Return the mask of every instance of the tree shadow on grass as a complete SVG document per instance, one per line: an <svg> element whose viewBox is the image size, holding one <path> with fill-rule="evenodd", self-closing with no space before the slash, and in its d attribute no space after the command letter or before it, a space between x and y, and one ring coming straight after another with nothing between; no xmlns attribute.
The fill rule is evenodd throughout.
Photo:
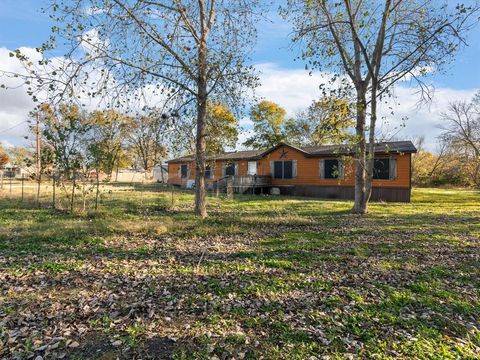
<svg viewBox="0 0 480 360"><path fill-rule="evenodd" d="M124 344L131 341L127 356L159 358L164 355L153 351L164 348L167 356L175 353L200 358L245 352L254 358L262 355L287 358L304 358L321 353L347 352L366 355L365 350L416 357L415 347L397 348L402 344L410 344L414 337L445 348L454 355L458 343L445 339L458 337L466 342L476 343L469 336L472 325L479 328L478 267L479 242L473 240L450 242L434 237L454 225L461 226L467 235L474 235L476 216L453 215L446 217L442 214L399 215L381 222L377 216L362 218L324 209L317 216L325 222L269 221L253 226L255 218L219 213L204 221L188 218L182 212L173 219L189 223L179 234L130 236L130 243L104 244L104 238L128 235L110 225L109 218L97 220L79 216L54 214L45 209L36 214L27 209L19 215L21 226L13 224L18 214L8 213L1 215L11 231L0 234L1 273L5 280L1 289L22 289L24 294L3 298L2 315L16 311L5 324L14 328L19 315L31 306L44 317L56 308L55 316L41 325L49 329L68 325L86 325L88 334L100 342L90 341L85 334L74 336L83 345L71 353L91 359L98 351L122 357L124 347L113 347L111 339L121 338ZM136 322L175 335L185 333L174 346L163 333L151 345L142 334L131 340L133 331L126 330ZM33 265L22 277L4 276L16 260L16 266ZM92 321L104 321L106 335L100 336ZM252 231L256 240L243 242L242 236ZM420 226L429 230L419 237L415 233L415 227ZM70 261L83 260L79 268L69 266ZM261 215L272 218L276 212L266 210ZM194 240L185 238L188 234L196 236ZM90 313L85 305L98 311ZM379 349L378 342L387 344ZM64 293L65 299L55 298ZM111 294L119 295L112 301ZM353 341L364 345L360 348Z"/></svg>

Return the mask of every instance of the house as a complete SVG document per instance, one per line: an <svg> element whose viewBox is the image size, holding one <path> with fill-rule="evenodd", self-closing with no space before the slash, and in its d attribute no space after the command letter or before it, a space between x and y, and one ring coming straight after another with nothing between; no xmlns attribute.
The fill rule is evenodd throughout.
<svg viewBox="0 0 480 360"><path fill-rule="evenodd" d="M346 199L354 199L354 165L352 149L346 145L327 145L298 148L285 143L281 143L267 150L242 151L230 152L207 158L206 180L208 188L216 189L229 183L238 192L243 193L274 190L285 195ZM409 202L411 191L411 154L417 151L411 141L379 142L375 147L374 176L371 200ZM194 156L190 155L168 161L168 184L185 187L195 178L195 167Z"/></svg>
<svg viewBox="0 0 480 360"><path fill-rule="evenodd" d="M21 166L10 163L7 163L0 171L1 173L2 171L2 176L6 178L14 178L19 179L23 178L25 179L29 178L33 176L35 172L35 168L32 166Z"/></svg>

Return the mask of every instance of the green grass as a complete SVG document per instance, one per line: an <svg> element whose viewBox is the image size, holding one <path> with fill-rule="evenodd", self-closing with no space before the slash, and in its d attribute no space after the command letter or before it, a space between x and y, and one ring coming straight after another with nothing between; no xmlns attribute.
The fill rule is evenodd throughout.
<svg viewBox="0 0 480 360"><path fill-rule="evenodd" d="M480 357L480 192L464 190L415 189L411 204L371 203L369 214L363 217L350 214L351 202L281 197L238 196L233 199L209 197L209 218L201 221L193 213L193 195L188 192L174 192L163 191L152 185L133 188L123 185L104 188L98 213L77 211L73 214L44 207L38 210L31 201L19 202L18 194L0 193L0 358L64 357L78 359L153 358L195 359L224 358L305 359L327 355L330 359L358 358L451 359ZM44 206L49 198L45 192Z"/></svg>

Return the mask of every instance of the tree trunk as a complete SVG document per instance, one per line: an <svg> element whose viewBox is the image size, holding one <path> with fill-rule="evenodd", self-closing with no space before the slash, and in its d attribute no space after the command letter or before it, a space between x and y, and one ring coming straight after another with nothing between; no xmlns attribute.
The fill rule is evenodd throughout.
<svg viewBox="0 0 480 360"><path fill-rule="evenodd" d="M367 213L368 211L368 203L370 199L372 191L373 174L375 154L375 134L377 115L377 84L374 82L372 82L371 99L370 109L371 115L370 115L369 138L369 142L367 152L366 164L365 181L365 195L363 199L363 207Z"/></svg>
<svg viewBox="0 0 480 360"><path fill-rule="evenodd" d="M53 183L52 194L52 203L53 209L56 209L56 183L55 172L52 172L52 179Z"/></svg>
<svg viewBox="0 0 480 360"><path fill-rule="evenodd" d="M355 176L354 205L352 211L357 214L365 214L367 211L365 199L366 190L365 185L366 159L365 125L366 117L366 92L365 87L361 86L357 88L357 97L356 108L357 106L356 123L357 149L356 150L357 156L355 170Z"/></svg>
<svg viewBox="0 0 480 360"><path fill-rule="evenodd" d="M95 204L95 211L99 210L98 209L98 205L99 191L99 170L96 170L96 187Z"/></svg>
<svg viewBox="0 0 480 360"><path fill-rule="evenodd" d="M37 206L39 206L40 202L40 198L41 182L41 169L37 176Z"/></svg>
<svg viewBox="0 0 480 360"><path fill-rule="evenodd" d="M203 218L207 217L206 204L205 173L205 160L206 162L205 153L206 148L205 135L205 127L207 106L206 85L206 81L203 85L199 80L199 95L197 107L197 122L196 145L196 162L195 185L195 213Z"/></svg>
<svg viewBox="0 0 480 360"><path fill-rule="evenodd" d="M70 210L73 214L74 206L75 188L76 184L75 173L75 171L73 171L72 188L71 199Z"/></svg>
<svg viewBox="0 0 480 360"><path fill-rule="evenodd" d="M198 67L197 90L197 120L196 143L196 154L195 161L196 165L195 182L195 213L202 218L207 218L206 203L205 174L206 160L206 147L205 130L207 111L207 100L208 96L207 87L207 67L206 32L203 32L198 52Z"/></svg>

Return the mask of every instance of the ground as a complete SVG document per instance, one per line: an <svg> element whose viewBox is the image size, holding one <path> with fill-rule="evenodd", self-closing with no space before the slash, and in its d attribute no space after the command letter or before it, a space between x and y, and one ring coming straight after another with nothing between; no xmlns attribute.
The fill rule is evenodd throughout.
<svg viewBox="0 0 480 360"><path fill-rule="evenodd" d="M4 190L0 205L0 358L131 359L227 359L406 358L480 358L480 192L462 190L415 189L412 204L372 204L369 215L363 217L350 214L351 202L294 198L241 196L234 199L209 198L209 218L201 221L192 214L192 194L164 192L158 192L152 186L134 191L129 187L112 188L104 192L98 213L78 211L74 214L47 208L37 209L32 201L22 203Z"/></svg>

